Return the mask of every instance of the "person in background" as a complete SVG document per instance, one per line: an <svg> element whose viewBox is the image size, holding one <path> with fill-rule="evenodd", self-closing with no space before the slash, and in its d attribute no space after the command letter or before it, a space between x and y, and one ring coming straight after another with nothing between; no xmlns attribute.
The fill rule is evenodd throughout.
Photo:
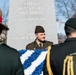
<svg viewBox="0 0 76 75"><path fill-rule="evenodd" d="M63 66L64 60L66 57L66 56L71 54L75 52L76 52L76 18L70 18L65 22L65 26L64 27L67 38L66 39L63 43L55 45L51 48L50 53L50 64L49 65L51 66L48 66L52 69L53 75L63 75ZM48 70L49 74L51 70Z"/></svg>
<svg viewBox="0 0 76 75"><path fill-rule="evenodd" d="M5 44L1 42L0 43L0 75L24 75L24 72L22 64L21 64L19 52L13 48L12 48ZM9 30L9 28L3 24L2 23L2 13L0 9L0 36L2 32L2 30Z"/></svg>
<svg viewBox="0 0 76 75"><path fill-rule="evenodd" d="M36 26L35 30L35 34L36 38L34 42L33 40L33 42L28 44L27 46L26 44L26 49L30 50L41 49L47 49L47 47L53 45L53 42L52 42L45 40L45 36L46 37L44 28L42 26L38 25L39 26Z"/></svg>
<svg viewBox="0 0 76 75"><path fill-rule="evenodd" d="M39 26L36 26L35 30L35 34L36 38L34 42L33 40L33 42L28 44L26 47L27 50L36 50L38 49L43 50L41 49L47 50L48 46L52 46L53 44L53 42L45 40L45 36L46 37L44 28L42 26L38 25ZM43 75L48 75L46 68L46 59L45 62L43 69Z"/></svg>

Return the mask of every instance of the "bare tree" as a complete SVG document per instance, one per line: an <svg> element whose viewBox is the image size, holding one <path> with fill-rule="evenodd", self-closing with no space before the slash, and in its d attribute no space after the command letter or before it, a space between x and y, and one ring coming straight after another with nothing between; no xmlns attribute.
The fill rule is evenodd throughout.
<svg viewBox="0 0 76 75"><path fill-rule="evenodd" d="M62 16L62 17L67 19L71 17L76 11L76 0L55 0L56 13L57 18L60 20L59 17Z"/></svg>
<svg viewBox="0 0 76 75"><path fill-rule="evenodd" d="M2 13L3 18L3 22L6 26L8 21L9 8L9 0L5 0L4 2L3 9L3 15Z"/></svg>
<svg viewBox="0 0 76 75"><path fill-rule="evenodd" d="M76 0L55 0L55 4L56 14L56 21L61 25L65 23L64 18L65 20L72 17L76 18ZM59 43L63 42L66 38L66 35L61 34L63 33L58 33L58 39Z"/></svg>
<svg viewBox="0 0 76 75"><path fill-rule="evenodd" d="M58 35L58 43L63 43L65 41L66 37L67 36L61 33L56 34Z"/></svg>
<svg viewBox="0 0 76 75"><path fill-rule="evenodd" d="M74 18L76 18L76 12L71 16Z"/></svg>
<svg viewBox="0 0 76 75"><path fill-rule="evenodd" d="M4 23L7 27L8 26L7 23L8 23L8 19L9 9L9 0L4 0L2 11L2 19L3 25ZM4 30L2 33L5 35L5 40L2 41L5 43L7 42L7 31Z"/></svg>

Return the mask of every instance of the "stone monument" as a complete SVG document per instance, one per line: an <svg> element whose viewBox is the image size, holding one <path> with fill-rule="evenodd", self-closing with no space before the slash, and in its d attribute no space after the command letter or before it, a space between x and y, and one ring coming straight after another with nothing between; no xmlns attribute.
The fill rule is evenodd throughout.
<svg viewBox="0 0 76 75"><path fill-rule="evenodd" d="M57 31L56 22L55 11L54 4L54 0L10 0L9 9L9 17L8 26L10 30L8 31L7 40L7 44L10 45L10 46L15 48L19 50L20 49L24 49L26 45L27 44L33 41L34 41L35 37L34 30L35 30L35 26L38 25L42 25L44 27L46 34L46 40L53 41L54 43L58 43L57 36Z"/></svg>

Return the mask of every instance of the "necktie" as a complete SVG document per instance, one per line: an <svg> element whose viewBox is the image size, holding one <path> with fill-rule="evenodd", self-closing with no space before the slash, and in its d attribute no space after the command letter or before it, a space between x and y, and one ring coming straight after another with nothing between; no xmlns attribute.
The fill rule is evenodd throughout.
<svg viewBox="0 0 76 75"><path fill-rule="evenodd" d="M42 43L40 43L39 46L42 47Z"/></svg>

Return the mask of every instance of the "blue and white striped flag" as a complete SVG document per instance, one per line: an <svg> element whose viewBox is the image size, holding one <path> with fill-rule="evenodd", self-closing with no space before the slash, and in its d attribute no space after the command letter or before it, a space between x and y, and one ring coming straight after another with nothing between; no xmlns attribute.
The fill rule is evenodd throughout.
<svg viewBox="0 0 76 75"><path fill-rule="evenodd" d="M20 58L24 68L24 74L27 75L43 75L43 67L46 55L47 51L48 50L19 50L20 54Z"/></svg>

